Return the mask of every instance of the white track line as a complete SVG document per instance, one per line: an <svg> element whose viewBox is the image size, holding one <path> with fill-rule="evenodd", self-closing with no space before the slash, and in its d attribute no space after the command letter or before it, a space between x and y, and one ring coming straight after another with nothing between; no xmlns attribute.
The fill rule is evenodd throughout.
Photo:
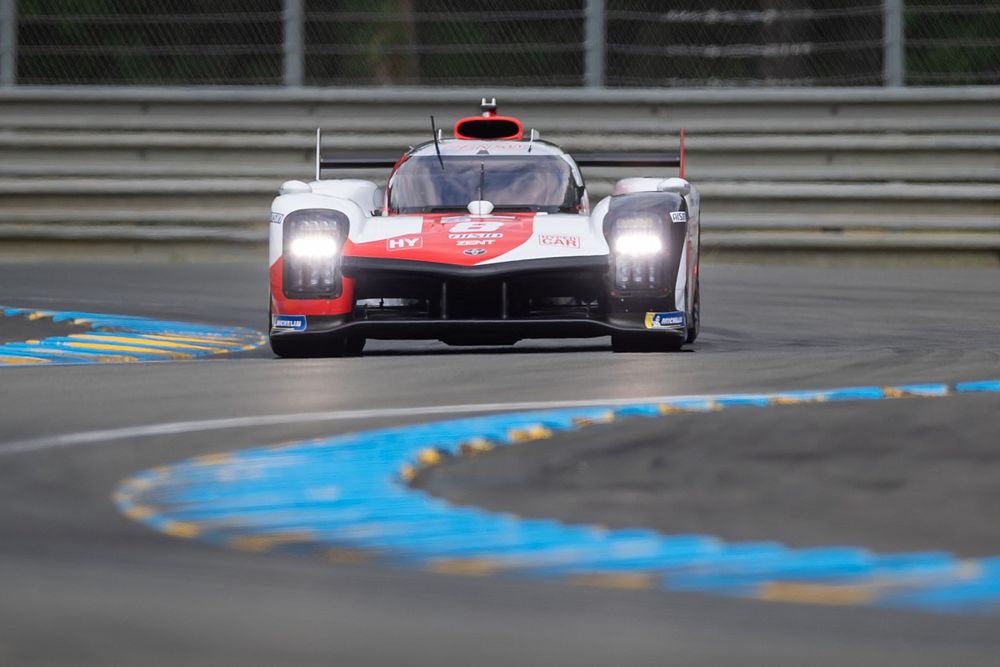
<svg viewBox="0 0 1000 667"><path fill-rule="evenodd" d="M313 422L328 422L385 418L429 416L527 410L542 410L581 407L614 406L636 403L654 403L669 400L701 400L718 396L676 396L668 396L581 400L468 404L398 408L389 408L282 414L170 422L130 427L75 432L9 442L0 444L0 456L12 454L134 438L193 433L206 431Z"/></svg>

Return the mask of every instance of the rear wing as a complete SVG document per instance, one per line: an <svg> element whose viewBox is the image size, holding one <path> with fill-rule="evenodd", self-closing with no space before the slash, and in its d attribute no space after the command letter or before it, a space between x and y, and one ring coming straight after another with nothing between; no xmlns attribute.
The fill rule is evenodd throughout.
<svg viewBox="0 0 1000 667"><path fill-rule="evenodd" d="M679 153L574 153L572 157L579 167L679 167L681 162Z"/></svg>
<svg viewBox="0 0 1000 667"><path fill-rule="evenodd" d="M675 153L578 153L571 156L580 168L588 167L675 167L679 169L679 176L684 179L684 130L681 128L679 152ZM321 130L317 128L316 141L316 180L320 180L322 169L392 169L400 159L398 155L380 155L364 154L332 156L321 156Z"/></svg>
<svg viewBox="0 0 1000 667"><path fill-rule="evenodd" d="M384 168L391 169L400 159L399 154L390 155L366 154L361 154L330 156L323 156L321 148L322 138L322 129L317 127L316 136L315 169L315 180L321 180L321 172L326 169L379 169Z"/></svg>
<svg viewBox="0 0 1000 667"><path fill-rule="evenodd" d="M684 178L684 168L685 152L684 143L685 137L684 128L680 129L679 149L678 153L644 153L640 152L632 153L573 153L573 159L581 168L588 167L678 167L680 178Z"/></svg>

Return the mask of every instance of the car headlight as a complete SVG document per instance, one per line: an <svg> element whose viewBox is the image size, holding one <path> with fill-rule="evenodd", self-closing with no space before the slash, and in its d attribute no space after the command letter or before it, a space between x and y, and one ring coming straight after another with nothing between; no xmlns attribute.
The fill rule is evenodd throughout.
<svg viewBox="0 0 1000 667"><path fill-rule="evenodd" d="M640 256L647 256L661 253L663 249L662 239L657 235L645 233L628 233L616 236L614 244L615 252L623 255Z"/></svg>
<svg viewBox="0 0 1000 667"><path fill-rule="evenodd" d="M614 229L614 248L616 253L634 256L647 256L659 254L663 251L663 243L661 233L661 222L657 219L646 215L619 219L616 223Z"/></svg>
<svg viewBox="0 0 1000 667"><path fill-rule="evenodd" d="M293 238L289 246L290 254L300 259L327 259L334 258L339 250L339 242L329 234L317 234L305 233Z"/></svg>
<svg viewBox="0 0 1000 667"><path fill-rule="evenodd" d="M665 246L663 238L663 223L659 218L647 215L620 218L614 222L612 241L615 283L616 288L625 290L638 289L652 289L660 286L662 270L662 256Z"/></svg>
<svg viewBox="0 0 1000 667"><path fill-rule="evenodd" d="M323 209L307 209L293 212L285 216L283 224L284 292L289 298L334 298L340 295L342 279L340 268L340 255L348 229L348 219L342 212Z"/></svg>

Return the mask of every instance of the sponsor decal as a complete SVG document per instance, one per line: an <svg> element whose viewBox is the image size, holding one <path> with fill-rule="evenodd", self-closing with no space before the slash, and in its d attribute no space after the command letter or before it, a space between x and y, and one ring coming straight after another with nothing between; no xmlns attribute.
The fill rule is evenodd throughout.
<svg viewBox="0 0 1000 667"><path fill-rule="evenodd" d="M470 256L477 256L485 254L487 250L483 248L470 248L463 251L463 254Z"/></svg>
<svg viewBox="0 0 1000 667"><path fill-rule="evenodd" d="M449 234L448 238L453 240L462 239L498 239L503 237L502 233L495 232L491 233L483 233L461 233L457 234L453 233Z"/></svg>
<svg viewBox="0 0 1000 667"><path fill-rule="evenodd" d="M538 236L538 243L543 246L549 246L573 248L579 248L581 244L581 238L578 236L542 234Z"/></svg>
<svg viewBox="0 0 1000 667"><path fill-rule="evenodd" d="M645 316L645 327L648 329L662 328L683 329L686 323L686 317L684 311L658 312L647 312Z"/></svg>
<svg viewBox="0 0 1000 667"><path fill-rule="evenodd" d="M450 233L463 233L467 232L472 233L495 232L503 227L503 222L492 220L475 220L455 223L449 230Z"/></svg>
<svg viewBox="0 0 1000 667"><path fill-rule="evenodd" d="M273 212L272 211L270 220L272 224L280 224L283 222L284 214Z"/></svg>
<svg viewBox="0 0 1000 667"><path fill-rule="evenodd" d="M413 237L399 237L387 239L386 244L387 251L394 251L421 248L423 247L423 238L419 236Z"/></svg>
<svg viewBox="0 0 1000 667"><path fill-rule="evenodd" d="M456 246L460 247L469 246L476 246L493 245L496 241L492 239L473 239L471 240L464 240L456 242Z"/></svg>
<svg viewBox="0 0 1000 667"><path fill-rule="evenodd" d="M677 211L675 212L670 212L670 218L673 223L687 223L687 213L683 211Z"/></svg>
<svg viewBox="0 0 1000 667"><path fill-rule="evenodd" d="M487 222L501 225L506 222L514 222L518 219L514 216L495 215L485 216L477 216L473 217L469 215L462 215L458 216L449 216L440 218L440 223L445 224L475 223L477 224Z"/></svg>
<svg viewBox="0 0 1000 667"><path fill-rule="evenodd" d="M273 329L301 331L305 331L307 325L306 320L306 316L302 315L275 315L273 318Z"/></svg>

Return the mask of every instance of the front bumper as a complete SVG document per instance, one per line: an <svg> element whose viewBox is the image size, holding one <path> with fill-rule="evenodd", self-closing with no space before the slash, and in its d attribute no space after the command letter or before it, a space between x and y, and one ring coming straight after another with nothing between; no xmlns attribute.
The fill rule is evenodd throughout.
<svg viewBox="0 0 1000 667"><path fill-rule="evenodd" d="M554 338L585 338L621 334L643 334L669 341L686 338L683 316L678 327L650 317L674 310L674 291L665 289L635 294L609 293L607 255L520 261L470 267L461 267L420 262L344 257L344 275L353 282L354 307L348 314L302 315L304 326L295 329L272 327L272 337L302 336L319 338L328 335L391 340L412 339L442 340L455 344L508 344L521 339ZM294 318L297 313L280 313Z"/></svg>
<svg viewBox="0 0 1000 667"><path fill-rule="evenodd" d="M681 341L687 336L683 327L674 328L660 327L653 329L647 328L644 314L614 315L605 319L434 319L352 320L342 316L309 316L304 331L272 329L271 336L340 335L389 340L474 338L486 340L492 339L586 338L640 332Z"/></svg>

